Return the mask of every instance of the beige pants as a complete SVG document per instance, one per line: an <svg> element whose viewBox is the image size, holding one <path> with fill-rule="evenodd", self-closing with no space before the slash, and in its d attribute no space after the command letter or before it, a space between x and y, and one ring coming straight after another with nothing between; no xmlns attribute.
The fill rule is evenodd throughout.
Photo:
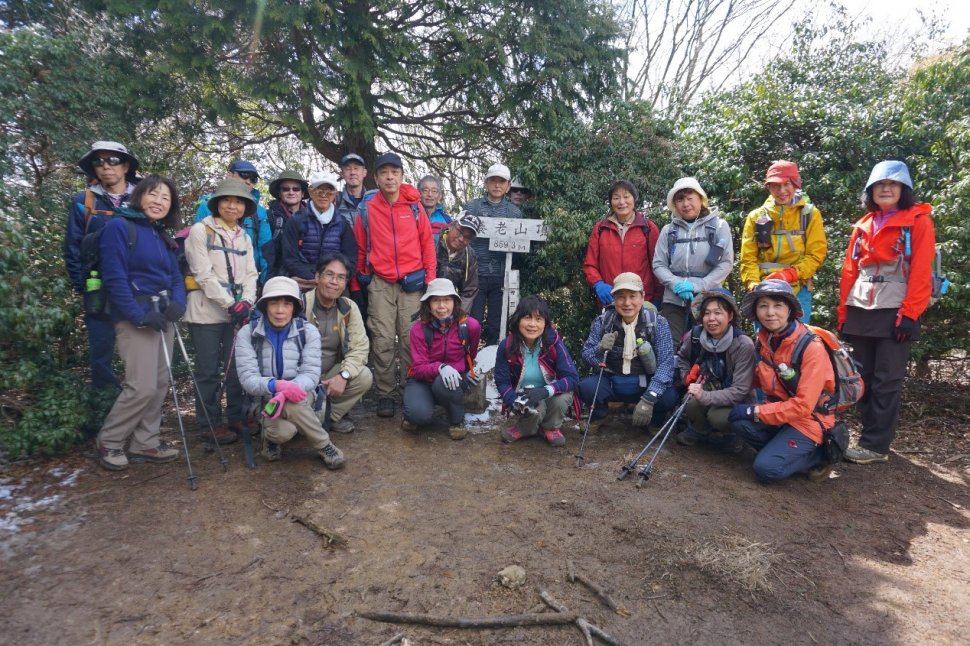
<svg viewBox="0 0 970 646"><path fill-rule="evenodd" d="M695 431L703 435L714 433L727 433L731 431L728 417L731 411L731 406L721 407L706 406L701 404L695 399L691 398L684 410L685 415L692 424Z"/></svg>
<svg viewBox="0 0 970 646"><path fill-rule="evenodd" d="M329 398L330 404L330 416L332 421L336 422L343 418L360 400L373 384L373 375L369 369L364 367L357 376L349 381L341 396ZM332 378L340 372L340 364L336 364L322 376L324 380ZM326 410L322 406L321 411ZM321 419L321 423L325 420Z"/></svg>
<svg viewBox="0 0 970 646"><path fill-rule="evenodd" d="M371 333L371 356L374 367L377 396L382 397L391 397L398 383L394 362L396 353L400 363L401 377L400 382L403 387L410 364L410 349L409 334L412 323L411 316L419 310L421 292L405 293L397 283L389 283L375 276L368 287L368 314L367 325Z"/></svg>
<svg viewBox="0 0 970 646"><path fill-rule="evenodd" d="M328 433L323 429L320 421L312 408L312 392L308 397L301 402L286 402L281 416L275 419L264 418L262 424L262 431L265 439L276 444L284 444L293 438L298 431L305 435L314 449L319 450L331 442Z"/></svg>
<svg viewBox="0 0 970 646"><path fill-rule="evenodd" d="M537 434L540 429L560 429L573 400L573 392L567 392L539 402L537 406L535 415L523 416L519 417L516 426L521 433L527 436Z"/></svg>
<svg viewBox="0 0 970 646"><path fill-rule="evenodd" d="M141 451L158 447L162 403L170 391L169 376L160 333L151 328L138 328L126 321L114 323L118 352L125 365L122 390L106 418L98 435L98 444L109 449L123 449L127 439L131 437L130 450ZM164 339L171 359L173 349L173 329L170 323Z"/></svg>

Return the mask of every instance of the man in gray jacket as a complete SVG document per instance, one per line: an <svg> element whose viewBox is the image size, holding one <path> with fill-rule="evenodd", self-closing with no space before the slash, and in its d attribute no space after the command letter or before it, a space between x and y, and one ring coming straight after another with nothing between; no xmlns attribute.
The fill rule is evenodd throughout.
<svg viewBox="0 0 970 646"><path fill-rule="evenodd" d="M275 277L267 281L256 307L263 314L257 321L241 327L236 340L236 365L240 382L248 394L261 400L269 399L262 424L263 456L267 461L278 461L282 455L281 445L293 438L297 432L304 434L328 469L338 469L344 466L344 455L331 441L314 411L312 404L321 373L321 344L319 331L299 316L303 310L299 287L293 279L286 277Z"/></svg>

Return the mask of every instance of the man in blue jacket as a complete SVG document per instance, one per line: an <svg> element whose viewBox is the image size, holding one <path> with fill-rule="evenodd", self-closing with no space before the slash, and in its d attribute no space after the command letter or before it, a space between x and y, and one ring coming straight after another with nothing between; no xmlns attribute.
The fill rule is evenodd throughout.
<svg viewBox="0 0 970 646"><path fill-rule="evenodd" d="M69 206L64 246L65 264L74 290L79 294L85 294L85 281L91 277L82 275L81 242L86 233L93 233L102 228L118 208L125 206L138 180L136 174L139 164L137 158L121 143L110 141L96 141L76 164L84 171L89 184L88 188L72 196ZM110 386L121 386L111 367L116 337L112 323L106 316L89 316L86 312L85 321L89 342L92 386L98 390Z"/></svg>
<svg viewBox="0 0 970 646"><path fill-rule="evenodd" d="M254 218L245 217L239 222L252 242L256 267L260 276L259 280L261 284L266 280L267 265L261 250L262 246L271 239L271 233L266 208L260 204L261 194L255 187L260 177L256 168L250 161L238 159L233 161L229 166L226 177L234 177L242 181L250 189L257 206ZM209 193L202 196L197 203L195 222L199 222L211 214L207 203L213 194Z"/></svg>

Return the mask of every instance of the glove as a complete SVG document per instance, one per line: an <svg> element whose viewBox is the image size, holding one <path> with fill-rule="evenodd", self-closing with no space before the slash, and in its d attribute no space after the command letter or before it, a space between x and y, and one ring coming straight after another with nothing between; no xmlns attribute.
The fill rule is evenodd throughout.
<svg viewBox="0 0 970 646"><path fill-rule="evenodd" d="M788 267L782 270L774 272L766 276L766 279L774 279L783 280L791 284L797 283L799 279L798 272L794 267Z"/></svg>
<svg viewBox="0 0 970 646"><path fill-rule="evenodd" d="M642 427L648 426L651 421L654 409L655 399L645 394L639 401L633 413L632 420L633 426Z"/></svg>
<svg viewBox="0 0 970 646"><path fill-rule="evenodd" d="M728 419L729 422L747 421L754 421L754 414L755 404L737 404L733 406Z"/></svg>
<svg viewBox="0 0 970 646"><path fill-rule="evenodd" d="M693 300L694 294L694 288L693 283L689 280L683 280L672 285L672 289L677 296L683 300L688 301Z"/></svg>
<svg viewBox="0 0 970 646"><path fill-rule="evenodd" d="M167 330L167 323L165 315L163 313L155 311L151 311L147 313L137 327L150 327L159 332L163 332Z"/></svg>
<svg viewBox="0 0 970 646"><path fill-rule="evenodd" d="M286 399L283 393L278 393L268 401L262 412L262 416L271 419L275 419L279 418L283 411Z"/></svg>
<svg viewBox="0 0 970 646"><path fill-rule="evenodd" d="M603 281L599 281L594 284L594 289L598 299L605 305L609 305L613 303L612 286Z"/></svg>
<svg viewBox="0 0 970 646"><path fill-rule="evenodd" d="M176 322L180 320L186 311L185 305L174 301L169 303L164 312L165 319L170 322Z"/></svg>
<svg viewBox="0 0 970 646"><path fill-rule="evenodd" d="M229 313L232 325L237 326L244 325L248 320L250 316L252 306L249 302L244 300L234 304L228 308Z"/></svg>
<svg viewBox="0 0 970 646"><path fill-rule="evenodd" d="M453 367L447 364L443 364L439 367L438 371L446 388L453 391L460 388L461 376L459 372Z"/></svg>
<svg viewBox="0 0 970 646"><path fill-rule="evenodd" d="M302 401L307 398L307 393L299 385L294 382L286 380L281 380L277 379L275 383L276 394L282 394L286 401L297 403Z"/></svg>
<svg viewBox="0 0 970 646"><path fill-rule="evenodd" d="M689 385L695 382L699 379L700 375L700 365L695 363L689 372L685 377L683 382L685 386Z"/></svg>
<svg viewBox="0 0 970 646"><path fill-rule="evenodd" d="M603 335L599 344L599 349L605 352L610 351L614 346L619 332L613 331L614 332L609 332Z"/></svg>
<svg viewBox="0 0 970 646"><path fill-rule="evenodd" d="M897 313L894 330L894 338L897 343L901 343L909 341L915 327L915 320L900 313Z"/></svg>
<svg viewBox="0 0 970 646"><path fill-rule="evenodd" d="M544 400L549 398L550 394L547 388L543 387L531 387L526 394L528 407L532 408L536 408L539 403Z"/></svg>

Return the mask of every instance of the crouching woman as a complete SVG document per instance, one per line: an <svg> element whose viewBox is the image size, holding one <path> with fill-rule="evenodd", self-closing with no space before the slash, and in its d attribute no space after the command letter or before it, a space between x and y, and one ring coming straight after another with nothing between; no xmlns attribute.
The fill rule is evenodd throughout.
<svg viewBox="0 0 970 646"><path fill-rule="evenodd" d="M793 365L794 350L801 336L812 333L799 320L803 314L801 305L790 284L783 280L769 279L757 284L743 299L741 309L743 315L760 323L755 352L754 387L763 389L767 402L762 404L744 403L734 405L729 417L731 429L758 452L753 465L756 476L762 482L780 481L800 472L807 472L811 480L819 481L828 477L831 467L825 458L822 445L824 431L835 426L835 416L816 409L824 394L835 392L834 372L826 351L820 339L814 339L807 344L797 365Z"/></svg>
<svg viewBox="0 0 970 646"><path fill-rule="evenodd" d="M299 285L290 277L274 277L268 281L256 306L262 316L239 330L236 342L236 363L239 380L246 393L261 400L269 398L276 404L274 414L264 417L262 425L263 457L269 461L279 460L282 455L281 445L292 439L297 432L304 434L329 470L338 469L344 466L344 455L332 442L311 406L312 398L321 375L321 345L319 331L302 318L302 304Z"/></svg>
<svg viewBox="0 0 970 646"><path fill-rule="evenodd" d="M509 334L498 348L495 367L495 382L502 399L503 412L511 413L517 422L501 432L502 440L508 444L540 433L552 447L565 446L565 439L560 429L571 405L578 420L580 413L579 401L575 394L579 381L578 372L570 355L552 321L548 304L537 295L530 295L520 302L509 320Z"/></svg>

